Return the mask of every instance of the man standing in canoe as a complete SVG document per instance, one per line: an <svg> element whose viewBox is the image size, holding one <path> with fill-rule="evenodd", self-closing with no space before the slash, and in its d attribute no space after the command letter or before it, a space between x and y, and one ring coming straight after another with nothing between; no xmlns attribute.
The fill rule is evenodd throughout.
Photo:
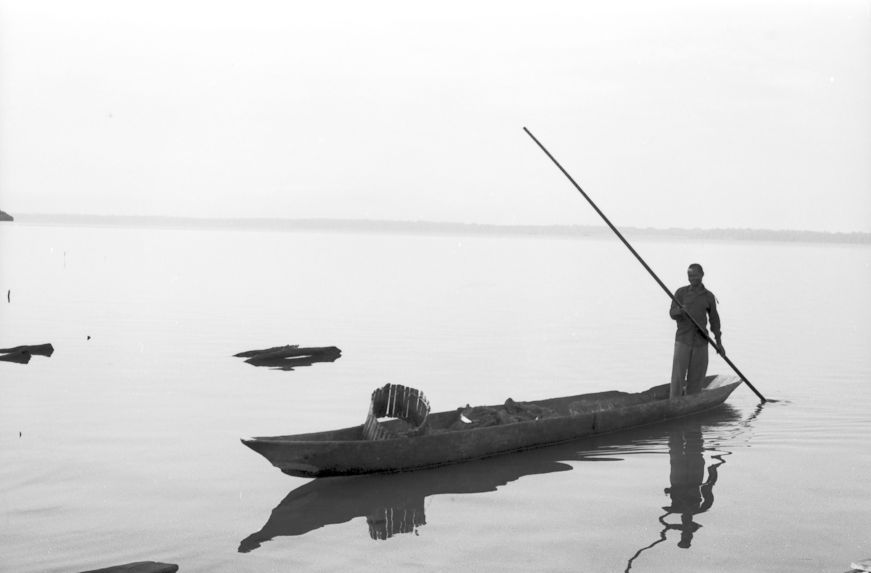
<svg viewBox="0 0 871 573"><path fill-rule="evenodd" d="M702 267L697 263L692 263L687 270L689 285L679 288L675 293L670 310L670 317L676 321L677 328L676 332L670 393L671 398L700 392L707 371L708 359L707 322L710 317L710 326L715 338L719 353L725 356L725 352L721 338L720 320L716 306L716 299L713 293L705 288L702 282L704 274ZM699 330L690 318L690 315L704 331Z"/></svg>

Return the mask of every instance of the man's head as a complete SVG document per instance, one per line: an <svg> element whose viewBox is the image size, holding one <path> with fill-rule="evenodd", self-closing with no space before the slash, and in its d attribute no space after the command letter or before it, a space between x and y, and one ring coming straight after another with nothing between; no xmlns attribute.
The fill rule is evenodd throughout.
<svg viewBox="0 0 871 573"><path fill-rule="evenodd" d="M692 263L694 264L689 265L687 272L689 282L691 286L696 287L701 284L704 273L703 269L701 265L697 263Z"/></svg>

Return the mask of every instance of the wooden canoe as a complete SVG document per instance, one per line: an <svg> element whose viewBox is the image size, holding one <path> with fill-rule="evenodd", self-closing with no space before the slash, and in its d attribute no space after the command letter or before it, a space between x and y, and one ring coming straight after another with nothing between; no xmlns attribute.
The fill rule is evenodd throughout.
<svg viewBox="0 0 871 573"><path fill-rule="evenodd" d="M639 393L612 391L524 402L524 404L549 410L556 415L524 421L471 428L455 429L461 412L457 410L428 414L426 433L385 439L365 439L363 425L328 431L293 435L242 439L243 443L266 458L285 474L302 477L322 477L405 471L446 465L560 443L583 437L613 432L697 413L721 405L741 382L736 375L707 376L701 393L669 400L669 384L659 385ZM395 420L398 428L403 421Z"/></svg>
<svg viewBox="0 0 871 573"><path fill-rule="evenodd" d="M420 471L316 479L297 484L275 508L261 529L241 540L238 551L245 554L278 537L304 535L323 527L359 519L365 524L359 532L366 532L373 540L385 540L397 535L414 532L428 523L426 509L433 496L470 494L491 492L528 476L570 471L583 467L580 462L624 461L632 452L668 451L670 464L663 467L662 481L666 486L675 480L688 485L687 496L696 496L703 485L704 474L698 472L700 465L686 462L688 455L698 460L711 445L704 442L720 436L726 427L731 437L738 436L733 429L741 416L739 411L726 403L706 411L657 424L562 443L515 453ZM451 521L449 513L440 513L437 519ZM704 440L688 439L697 436L704 436Z"/></svg>

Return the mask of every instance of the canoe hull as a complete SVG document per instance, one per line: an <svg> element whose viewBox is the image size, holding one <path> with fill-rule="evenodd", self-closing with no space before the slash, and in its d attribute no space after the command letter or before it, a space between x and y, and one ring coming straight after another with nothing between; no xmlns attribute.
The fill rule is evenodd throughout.
<svg viewBox="0 0 871 573"><path fill-rule="evenodd" d="M608 400L608 409L544 418L515 423L452 431L440 431L414 437L404 437L382 440L367 440L363 438L362 425L333 431L287 436L253 438L242 442L266 458L284 473L301 477L322 477L404 471L440 466L530 449L659 422L700 412L721 405L741 382L737 379L710 376L706 381L706 389L701 393L672 400L667 398L668 385L658 386L640 394L600 393L530 402L560 411L579 401ZM451 411L430 415L435 420L457 414Z"/></svg>

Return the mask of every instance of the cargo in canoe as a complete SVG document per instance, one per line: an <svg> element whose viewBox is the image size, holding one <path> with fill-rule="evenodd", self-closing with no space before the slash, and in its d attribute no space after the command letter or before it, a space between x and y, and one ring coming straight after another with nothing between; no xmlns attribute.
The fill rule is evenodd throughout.
<svg viewBox="0 0 871 573"><path fill-rule="evenodd" d="M736 376L707 376L702 392L669 400L669 384L659 385L639 393L611 391L516 403L509 400L506 404L472 409L478 413L492 413L493 423L481 426L464 414L465 408L431 414L423 394L394 384L375 391L366 424L341 429L294 435L242 439L244 444L262 455L285 474L302 477L320 477L406 471L451 464L550 445L590 436L651 424L700 412L722 404L742 381ZM379 420L386 413L397 417L387 421ZM405 415L399 414L400 402L404 402ZM505 409L520 415L509 416Z"/></svg>

